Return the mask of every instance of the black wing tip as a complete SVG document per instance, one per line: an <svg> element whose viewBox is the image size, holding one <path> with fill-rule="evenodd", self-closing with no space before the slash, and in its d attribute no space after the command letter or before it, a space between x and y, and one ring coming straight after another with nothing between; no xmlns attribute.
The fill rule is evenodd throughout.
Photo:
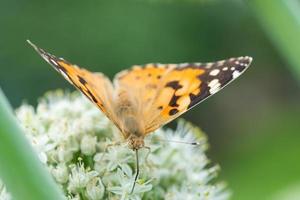
<svg viewBox="0 0 300 200"><path fill-rule="evenodd" d="M25 41L31 45L31 46L36 47L36 45L32 43L28 38L27 40Z"/></svg>
<svg viewBox="0 0 300 200"><path fill-rule="evenodd" d="M45 51L37 46L28 39L25 41L34 48L40 55L44 55L47 54Z"/></svg>
<svg viewBox="0 0 300 200"><path fill-rule="evenodd" d="M252 61L253 59L253 57L249 56L241 56L237 58L240 59L249 60Z"/></svg>
<svg viewBox="0 0 300 200"><path fill-rule="evenodd" d="M237 62L238 60L239 62L245 64L243 65L247 65L247 67L250 66L253 60L254 59L250 56L243 56L236 58Z"/></svg>
<svg viewBox="0 0 300 200"><path fill-rule="evenodd" d="M233 72L237 70L238 72L242 72L246 70L251 64L253 60L253 58L249 56L242 56L238 57L235 57L225 60L217 62L217 67L222 67L222 71L223 69L226 74L227 70ZM213 68L213 66L211 70L215 69Z"/></svg>
<svg viewBox="0 0 300 200"><path fill-rule="evenodd" d="M244 56L245 59L249 60L250 64L253 60L253 57L249 56Z"/></svg>
<svg viewBox="0 0 300 200"><path fill-rule="evenodd" d="M38 47L28 39L27 38L26 42L33 47L36 51L40 52L40 48Z"/></svg>
<svg viewBox="0 0 300 200"><path fill-rule="evenodd" d="M40 48L33 43L29 40L26 40L35 50L43 59L51 65L57 70L58 68L58 66L57 61L60 59L58 59L54 56L48 53L44 50Z"/></svg>
<svg viewBox="0 0 300 200"><path fill-rule="evenodd" d="M248 66L250 66L253 60L253 57L248 56L244 57L248 60Z"/></svg>

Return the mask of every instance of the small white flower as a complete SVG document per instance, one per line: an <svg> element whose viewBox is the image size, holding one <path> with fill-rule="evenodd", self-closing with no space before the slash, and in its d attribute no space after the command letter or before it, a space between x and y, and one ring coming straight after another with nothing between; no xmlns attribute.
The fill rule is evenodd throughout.
<svg viewBox="0 0 300 200"><path fill-rule="evenodd" d="M69 178L69 175L67 166L63 163L59 163L58 165L54 167L50 167L50 170L52 174L57 182L63 184L67 182Z"/></svg>
<svg viewBox="0 0 300 200"><path fill-rule="evenodd" d="M45 128L42 124L41 126L40 120L39 120L37 115L36 115L33 107L29 105L24 105L22 106L16 110L17 119L18 118L20 122L21 120L21 125L26 131L31 133L28 135L33 135L33 136L40 133L44 133L45 129Z"/></svg>
<svg viewBox="0 0 300 200"><path fill-rule="evenodd" d="M94 160L96 164L96 166L99 172L103 171L103 169L105 169L109 171L113 171L114 170L118 167L122 165L124 163L131 162L134 158L132 157L133 153L134 152L127 147L128 146L120 145L117 145L113 146L109 146L106 148L106 152L102 153L99 153L95 155ZM105 165L103 165L103 163L108 163Z"/></svg>
<svg viewBox="0 0 300 200"><path fill-rule="evenodd" d="M102 182L100 178L96 177L97 178L94 178L87 184L86 189L87 197L92 200L98 200L102 199L104 195L104 191L105 189Z"/></svg>
<svg viewBox="0 0 300 200"><path fill-rule="evenodd" d="M75 194L79 192L86 187L88 183L90 180L98 175L98 172L94 171L89 171L84 168L83 164L79 163L79 164L75 166L71 166L71 173L69 179L69 184L68 189L70 192Z"/></svg>
<svg viewBox="0 0 300 200"><path fill-rule="evenodd" d="M85 155L90 156L88 155L93 155L96 151L97 138L96 136L84 135L82 139L81 140L80 146L81 152Z"/></svg>
<svg viewBox="0 0 300 200"><path fill-rule="evenodd" d="M57 147L57 155L58 161L63 162L67 162L71 161L73 157L74 151L71 150L73 149L70 149L65 146L67 144L62 144L62 145Z"/></svg>
<svg viewBox="0 0 300 200"><path fill-rule="evenodd" d="M143 194L143 193L151 190L152 189L152 185L148 182L141 184L138 181L133 192L131 193L134 178L130 172L131 177L130 175L129 177L127 173L126 175L121 169L118 169L117 172L116 177L117 175L117 179L120 185L118 186L113 186L108 188L108 190L112 192L121 196L121 199L125 200L126 199L141 199L139 194Z"/></svg>

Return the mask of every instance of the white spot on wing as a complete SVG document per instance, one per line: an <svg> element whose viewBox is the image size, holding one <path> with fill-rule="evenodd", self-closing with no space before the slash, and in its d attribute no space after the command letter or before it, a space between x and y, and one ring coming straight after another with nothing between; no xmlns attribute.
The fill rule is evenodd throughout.
<svg viewBox="0 0 300 200"><path fill-rule="evenodd" d="M221 60L223 61L219 61L217 64L218 67L222 66L225 62L227 60Z"/></svg>
<svg viewBox="0 0 300 200"><path fill-rule="evenodd" d="M182 63L178 65L180 66L178 67L185 67L189 66L189 63Z"/></svg>
<svg viewBox="0 0 300 200"><path fill-rule="evenodd" d="M212 67L214 63L210 62L212 63L206 63L205 68L209 69L210 68Z"/></svg>
<svg viewBox="0 0 300 200"><path fill-rule="evenodd" d="M213 80L209 82L208 86L210 87L210 91L209 89L210 94L213 94L219 91L221 86L221 85L218 79L213 79Z"/></svg>
<svg viewBox="0 0 300 200"><path fill-rule="evenodd" d="M208 74L211 76L215 76L219 74L220 70L219 69L215 69L213 70Z"/></svg>
<svg viewBox="0 0 300 200"><path fill-rule="evenodd" d="M234 80L236 78L241 74L239 71L235 70L232 75Z"/></svg>
<svg viewBox="0 0 300 200"><path fill-rule="evenodd" d="M199 63L194 63L195 66L199 67L203 64L201 63L197 62Z"/></svg>
<svg viewBox="0 0 300 200"><path fill-rule="evenodd" d="M58 66L58 63L54 60L50 58L50 62L52 62L52 64L53 64L57 66Z"/></svg>
<svg viewBox="0 0 300 200"><path fill-rule="evenodd" d="M48 56L47 56L44 54L40 54L43 58L45 60L50 64L51 64L49 60Z"/></svg>
<svg viewBox="0 0 300 200"><path fill-rule="evenodd" d="M252 62L253 58L248 56L246 56L245 59L249 60L250 64Z"/></svg>

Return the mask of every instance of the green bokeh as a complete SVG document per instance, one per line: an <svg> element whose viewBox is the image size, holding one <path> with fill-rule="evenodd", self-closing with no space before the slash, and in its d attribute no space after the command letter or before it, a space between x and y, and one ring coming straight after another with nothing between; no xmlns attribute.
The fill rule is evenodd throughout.
<svg viewBox="0 0 300 200"><path fill-rule="evenodd" d="M210 156L214 162L218 162L223 168L221 174L228 183L234 194L233 199L270 199L280 191L300 180L299 172L300 164L298 142L300 138L299 118L300 114L300 97L298 77L299 67L297 57L300 42L294 36L299 28L293 21L296 16L285 7L278 9L278 4L271 1L208 0L190 1L126 0L70 1L2 0L0 8L0 85L14 107L19 106L23 100L35 105L38 97L48 90L59 88L74 89L33 51L26 42L26 38L57 56L61 56L68 60L92 71L101 71L112 78L115 73L132 65L153 62L169 63L213 61L236 56L248 55L254 58L253 64L245 74L224 90L195 108L183 116L202 128L209 136L211 145Z"/></svg>

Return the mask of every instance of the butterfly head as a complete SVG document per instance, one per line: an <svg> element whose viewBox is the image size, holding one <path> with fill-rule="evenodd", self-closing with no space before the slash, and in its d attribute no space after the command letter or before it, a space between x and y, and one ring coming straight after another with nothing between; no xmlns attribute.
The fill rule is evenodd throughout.
<svg viewBox="0 0 300 200"><path fill-rule="evenodd" d="M128 139L127 138L129 148L133 150L137 150L143 147L144 147L144 137L140 136L137 136L133 134L129 136Z"/></svg>

